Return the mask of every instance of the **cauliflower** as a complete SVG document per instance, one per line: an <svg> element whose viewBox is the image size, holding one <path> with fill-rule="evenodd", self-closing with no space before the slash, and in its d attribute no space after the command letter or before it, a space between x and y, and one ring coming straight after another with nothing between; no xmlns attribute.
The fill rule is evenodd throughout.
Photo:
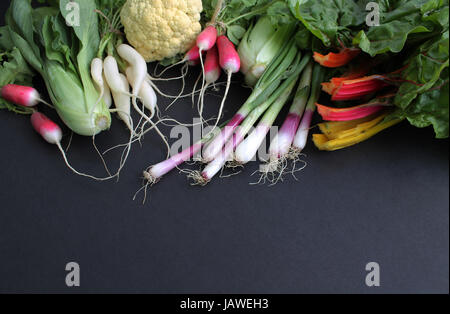
<svg viewBox="0 0 450 314"><path fill-rule="evenodd" d="M147 62L158 61L176 56L177 54L184 53L194 45L197 36L201 31L200 19L202 10L202 0L127 0L121 12L121 19L129 43L134 46L139 53L145 58Z"/></svg>

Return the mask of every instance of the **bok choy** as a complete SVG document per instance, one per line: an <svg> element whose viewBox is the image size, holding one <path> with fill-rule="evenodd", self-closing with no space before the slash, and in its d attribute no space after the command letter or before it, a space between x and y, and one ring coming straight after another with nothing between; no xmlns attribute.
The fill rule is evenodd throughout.
<svg viewBox="0 0 450 314"><path fill-rule="evenodd" d="M30 0L13 0L6 16L7 26L0 28L0 49L7 51L18 50L23 58L17 57L14 62L28 63L44 80L51 100L57 112L66 125L77 134L88 136L92 136L110 128L111 122L111 114L92 81L90 73L90 63L97 54L100 42L100 35L98 29L98 17L96 11L96 2L89 0L79 0L75 3L68 0L60 0L58 5L36 8L32 8Z"/></svg>

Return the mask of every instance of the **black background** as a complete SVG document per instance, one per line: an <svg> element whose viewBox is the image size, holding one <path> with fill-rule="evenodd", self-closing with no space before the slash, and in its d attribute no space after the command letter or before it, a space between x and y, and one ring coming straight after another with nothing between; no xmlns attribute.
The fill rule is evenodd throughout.
<svg viewBox="0 0 450 314"><path fill-rule="evenodd" d="M144 168L165 158L164 148L156 134L147 136L142 147L136 145L119 182L98 183L73 175L64 165L56 148L45 143L31 128L28 118L0 111L0 292L89 293L368 293L449 293L449 163L448 140L435 140L431 129L420 130L403 123L358 146L332 153L318 152L311 143L306 151L308 167L298 175L299 181L290 178L274 187L248 185L257 179L251 176L259 164L251 163L240 175L225 179L217 179L204 188L190 186L184 176L173 172L150 190L148 202L144 205L131 199L141 183L139 176ZM75 136L69 154L72 164L86 172L102 175L102 168L89 139ZM97 137L97 144L103 150L126 140L127 134L121 123L115 119L112 130ZM81 265L81 288L65 287L65 265L73 260ZM377 261L381 266L381 288L368 288L365 284L365 264ZM235 83L226 108L228 117L240 107L248 92ZM183 100L166 113L191 124L193 111L189 100ZM166 93L177 94L179 83L158 84ZM216 110L219 98L210 95L207 105L213 114ZM1 25L9 2L1 1ZM109 155L108 162L117 164L120 152ZM160 97L160 107L164 109L168 102ZM35 83L45 96L41 81ZM66 129L65 145L70 134ZM188 78L195 81L197 73ZM163 128L166 135L170 128Z"/></svg>

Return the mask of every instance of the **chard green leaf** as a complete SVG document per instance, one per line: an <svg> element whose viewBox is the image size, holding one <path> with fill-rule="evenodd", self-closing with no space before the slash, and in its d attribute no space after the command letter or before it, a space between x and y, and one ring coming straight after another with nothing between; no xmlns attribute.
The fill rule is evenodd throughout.
<svg viewBox="0 0 450 314"><path fill-rule="evenodd" d="M433 127L437 138L442 139L449 137L449 82L445 83L442 81L443 86L436 86L436 89L432 89L420 95L405 109L400 109L392 115L395 117L405 118L413 125L420 128L423 128L431 126Z"/></svg>
<svg viewBox="0 0 450 314"><path fill-rule="evenodd" d="M399 109L398 111L394 113L397 117L406 118L413 125L419 127L424 127L433 126L436 133L437 138L447 138L449 135L449 74L449 30L442 34L442 35L428 41L421 45L413 55L406 62L407 67L403 74L404 83L400 87L394 102Z"/></svg>
<svg viewBox="0 0 450 314"><path fill-rule="evenodd" d="M373 56L388 52L392 52L397 53L403 50L407 42L408 38L415 34L420 35L425 38L431 34L442 31L443 28L448 27L448 0L412 0L408 1L392 1L384 3L380 15L380 25L361 30L356 36L353 41L353 45L358 45L365 52Z"/></svg>
<svg viewBox="0 0 450 314"><path fill-rule="evenodd" d="M289 5L293 14L298 18L311 33L322 41L324 45L328 47L338 45L338 39L345 39L349 35L351 27L356 27L360 25L365 21L366 13L358 3L352 0L290 0Z"/></svg>

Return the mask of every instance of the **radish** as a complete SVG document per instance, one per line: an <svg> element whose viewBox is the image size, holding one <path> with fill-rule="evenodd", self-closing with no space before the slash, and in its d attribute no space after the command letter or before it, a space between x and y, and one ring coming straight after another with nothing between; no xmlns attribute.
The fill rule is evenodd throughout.
<svg viewBox="0 0 450 314"><path fill-rule="evenodd" d="M113 92L114 103L117 110L117 113L120 118L126 125L131 132L134 132L130 122L131 118L131 105L130 98L127 94L130 88L127 78L123 74L119 74L119 78L121 86L121 92Z"/></svg>
<svg viewBox="0 0 450 314"><path fill-rule="evenodd" d="M91 76L96 86L96 87L100 94L98 99L97 102L98 103L103 99L107 105L109 110L111 104L106 103L111 100L111 96L110 94L106 96L106 92L110 93L109 89L108 87L106 91L105 89L105 83L103 73L103 62L104 61L99 58L94 58L91 63Z"/></svg>
<svg viewBox="0 0 450 314"><path fill-rule="evenodd" d="M153 126L167 147L169 155L170 148L169 144L164 136L151 119L141 110L137 104L137 99L142 87L144 83L149 77L147 70L147 65L144 58L133 48L130 45L122 44L117 47L117 51L120 57L127 61L131 65L134 78L132 83L133 91L131 95L132 99L132 104L134 108L138 113L145 121ZM115 73L111 73L114 77L117 73L114 68ZM142 131L139 137L140 139L142 136ZM153 86L150 80L151 87Z"/></svg>
<svg viewBox="0 0 450 314"><path fill-rule="evenodd" d="M204 77L206 85L202 89L200 93L199 100L200 103L199 112L200 117L203 121L203 117L204 101L205 93L208 87L219 79L221 74L221 69L219 63L219 58L217 46L213 46L207 53L206 58L204 66L205 70Z"/></svg>
<svg viewBox="0 0 450 314"><path fill-rule="evenodd" d="M126 93L123 89L123 85L120 76L120 74L117 62L115 58L111 56L109 56L105 58L104 63L104 73L106 81L112 93ZM133 95L129 93L125 94L131 97L133 96Z"/></svg>
<svg viewBox="0 0 450 314"><path fill-rule="evenodd" d="M190 66L194 66L199 64L200 62L200 51L199 46L195 45L187 52L182 60L170 66L165 68L163 71L158 74L157 73L157 77L160 77L169 70L173 68L182 64L184 64ZM177 79L185 77L187 73L179 78L175 78L173 79ZM172 79L163 79L166 80L174 80ZM156 80L162 80L160 79L153 79Z"/></svg>
<svg viewBox="0 0 450 314"><path fill-rule="evenodd" d="M36 132L41 135L42 138L49 143L57 146L60 151L62 155L66 165L71 171L80 176L86 177L98 181L106 181L114 178L119 175L120 171L123 167L124 163L122 163L120 169L116 175L104 178L99 178L79 172L72 167L68 161L66 154L63 149L61 144L62 136L62 131L60 127L46 116L39 112L35 111L31 117L31 123Z"/></svg>
<svg viewBox="0 0 450 314"><path fill-rule="evenodd" d="M104 90L103 70L103 62L104 61L99 58L94 58L91 63L91 76L94 82L100 90L101 94L103 94Z"/></svg>
<svg viewBox="0 0 450 314"><path fill-rule="evenodd" d="M199 55L202 69L203 77L201 91L205 90L206 80L206 71L205 66L203 60L202 51L208 51L214 47L216 43L218 34L215 26L209 25L197 36L196 44L199 49ZM203 111L199 109L199 113ZM201 97L203 95L200 95L200 99Z"/></svg>
<svg viewBox="0 0 450 314"><path fill-rule="evenodd" d="M122 44L117 47L117 52L121 58L128 62L132 67L133 74L134 78L133 82L130 82L133 87L133 98L132 96L133 105L136 106L136 100L147 75L147 64L144 59L135 49L130 46L125 44Z"/></svg>
<svg viewBox="0 0 450 314"><path fill-rule="evenodd" d="M187 62L189 66L190 65L195 66L193 65L198 65L200 60L200 48L199 50L198 46L194 46L187 52L184 59L183 58L183 62Z"/></svg>
<svg viewBox="0 0 450 314"><path fill-rule="evenodd" d="M240 58L236 50L234 45L226 36L222 35L217 38L217 45L219 53L219 62L221 67L227 74L227 83L225 92L224 97L220 106L219 112L214 128L217 126L221 118L231 83L232 74L239 72L240 68Z"/></svg>
<svg viewBox="0 0 450 314"><path fill-rule="evenodd" d="M62 131L60 127L55 123L48 118L43 114L38 112L34 112L31 117L31 122L34 129L49 143L55 145L60 145L62 138Z"/></svg>
<svg viewBox="0 0 450 314"><path fill-rule="evenodd" d="M157 97L154 90L149 83L145 80L143 83L139 92L139 96L142 102L142 103L146 109L150 110L152 116L156 113ZM135 80L135 78L133 70L130 66L126 70L126 74L128 81L130 84L134 84Z"/></svg>
<svg viewBox="0 0 450 314"><path fill-rule="evenodd" d="M99 58L94 58L91 64L91 75L92 79L96 85L97 90L100 94L99 99L103 99L103 100L107 106L108 110L112 105L112 99L111 92L107 83L106 82L105 76L103 72L103 62L104 61Z"/></svg>
<svg viewBox="0 0 450 314"><path fill-rule="evenodd" d="M105 83L103 87L104 89L104 94L103 99L106 105L109 110L112 106L113 102L112 98L111 91L107 83L106 84L106 79L104 74L103 72L102 76Z"/></svg>
<svg viewBox="0 0 450 314"><path fill-rule="evenodd" d="M212 26L207 26L198 36L196 42L197 46L199 49L199 54L201 58L201 52L203 51L207 51L213 47L215 45L218 38L217 35L217 31L216 27Z"/></svg>
<svg viewBox="0 0 450 314"><path fill-rule="evenodd" d="M221 73L221 70L219 64L219 56L217 46L212 47L207 53L205 61L205 79L207 84L212 84L216 82L219 78Z"/></svg>
<svg viewBox="0 0 450 314"><path fill-rule="evenodd" d="M46 103L40 98L40 96L36 89L32 88L32 87L16 85L12 84L9 84L2 87L1 92L1 96L7 101L21 106L28 107L32 107L36 106L40 102Z"/></svg>
<svg viewBox="0 0 450 314"><path fill-rule="evenodd" d="M232 73L231 74L239 72L240 68L240 58L236 50L234 44L225 36L223 35L218 37L217 41L218 51L219 49L220 63L221 67L228 73Z"/></svg>

